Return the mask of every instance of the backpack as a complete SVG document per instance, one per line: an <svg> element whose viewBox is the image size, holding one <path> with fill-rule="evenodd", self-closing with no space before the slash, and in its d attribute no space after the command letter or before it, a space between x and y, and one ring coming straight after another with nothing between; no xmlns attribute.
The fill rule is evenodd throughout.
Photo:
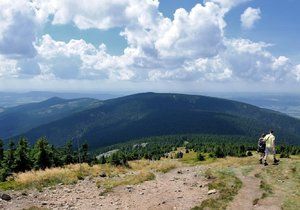
<svg viewBox="0 0 300 210"><path fill-rule="evenodd" d="M260 138L258 142L258 151L262 151L263 152L265 150L266 144L263 138Z"/></svg>

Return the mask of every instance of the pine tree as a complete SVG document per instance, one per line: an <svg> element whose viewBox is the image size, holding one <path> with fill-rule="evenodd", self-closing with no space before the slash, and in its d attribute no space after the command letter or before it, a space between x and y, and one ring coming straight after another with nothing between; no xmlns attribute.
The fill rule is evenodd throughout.
<svg viewBox="0 0 300 210"><path fill-rule="evenodd" d="M72 141L69 140L69 142L68 140L65 146L64 153L64 164L69 164L74 163L74 154Z"/></svg>
<svg viewBox="0 0 300 210"><path fill-rule="evenodd" d="M105 156L103 155L101 156L100 156L99 160L99 164L105 164L107 162Z"/></svg>
<svg viewBox="0 0 300 210"><path fill-rule="evenodd" d="M7 169L9 172L13 172L15 168L15 143L11 140L10 142L9 140L8 150L6 151L4 156L3 167Z"/></svg>
<svg viewBox="0 0 300 210"><path fill-rule="evenodd" d="M22 138L20 139L15 152L15 162L14 160L15 167L15 171L18 172L23 172L31 169L31 162L29 156L29 148L27 140L24 138Z"/></svg>
<svg viewBox="0 0 300 210"><path fill-rule="evenodd" d="M53 158L51 152L52 154L51 148L45 138L41 138L36 142L34 150L34 167L37 169L43 169L51 167L53 163Z"/></svg>
<svg viewBox="0 0 300 210"><path fill-rule="evenodd" d="M217 146L214 153L216 154L214 155L218 158L224 158L225 156L224 152L221 147Z"/></svg>
<svg viewBox="0 0 300 210"><path fill-rule="evenodd" d="M82 157L82 162L88 163L89 161L90 163L88 151L88 145L86 141L85 143L81 145L81 150L80 148Z"/></svg>

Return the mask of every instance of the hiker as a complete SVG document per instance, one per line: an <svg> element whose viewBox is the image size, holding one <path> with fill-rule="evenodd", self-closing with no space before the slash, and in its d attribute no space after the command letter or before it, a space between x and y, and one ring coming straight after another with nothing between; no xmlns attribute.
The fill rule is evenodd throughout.
<svg viewBox="0 0 300 210"><path fill-rule="evenodd" d="M268 165L267 160L268 154L273 155L273 162L274 160L273 164L275 165L278 164L279 160L276 159L275 143L275 139L274 132L273 130L270 130L270 133L265 136L264 139L264 140L266 144L264 160L264 165L266 166Z"/></svg>
<svg viewBox="0 0 300 210"><path fill-rule="evenodd" d="M263 159L265 155L266 143L264 140L264 139L266 135L264 132L259 139L258 142L258 147L257 151L260 155L260 159L259 160L260 164L263 164Z"/></svg>

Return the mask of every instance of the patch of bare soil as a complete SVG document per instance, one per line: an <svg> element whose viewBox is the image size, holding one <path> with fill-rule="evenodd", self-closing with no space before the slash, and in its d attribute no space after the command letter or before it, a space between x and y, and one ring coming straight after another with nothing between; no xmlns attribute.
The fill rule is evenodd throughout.
<svg viewBox="0 0 300 210"><path fill-rule="evenodd" d="M262 198L263 191L262 191L260 187L261 179L256 177L255 174L258 174L264 166L255 166L256 168L247 175L242 175L242 173L237 173L237 177L242 181L243 185L238 194L234 199L228 206L227 209L230 210L252 210L250 209L257 210L281 210L281 206L282 198L279 197L280 193L275 191L274 195L270 196L266 198Z"/></svg>
<svg viewBox="0 0 300 210"><path fill-rule="evenodd" d="M162 209L189 209L199 204L208 197L207 181L203 176L199 176L199 172L205 169L199 166L185 167L175 169L165 174L160 173L156 173L156 179L151 181L147 181L138 185L124 186L117 187L105 195L100 194L104 190L96 187L96 179L86 179L81 181L74 185L66 186L60 185L55 187L54 189L48 188L41 192L34 190L26 192L11 192L12 200L8 202L4 201L0 201L0 208L9 209L19 209L28 208L33 206L42 207L50 209L82 209L86 210L91 209Z"/></svg>

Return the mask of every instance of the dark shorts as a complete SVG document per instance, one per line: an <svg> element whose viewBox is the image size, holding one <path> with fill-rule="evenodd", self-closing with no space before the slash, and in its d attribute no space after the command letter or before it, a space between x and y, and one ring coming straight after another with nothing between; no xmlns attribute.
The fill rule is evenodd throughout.
<svg viewBox="0 0 300 210"><path fill-rule="evenodd" d="M256 150L260 153L265 153L265 147L258 147L258 150Z"/></svg>

